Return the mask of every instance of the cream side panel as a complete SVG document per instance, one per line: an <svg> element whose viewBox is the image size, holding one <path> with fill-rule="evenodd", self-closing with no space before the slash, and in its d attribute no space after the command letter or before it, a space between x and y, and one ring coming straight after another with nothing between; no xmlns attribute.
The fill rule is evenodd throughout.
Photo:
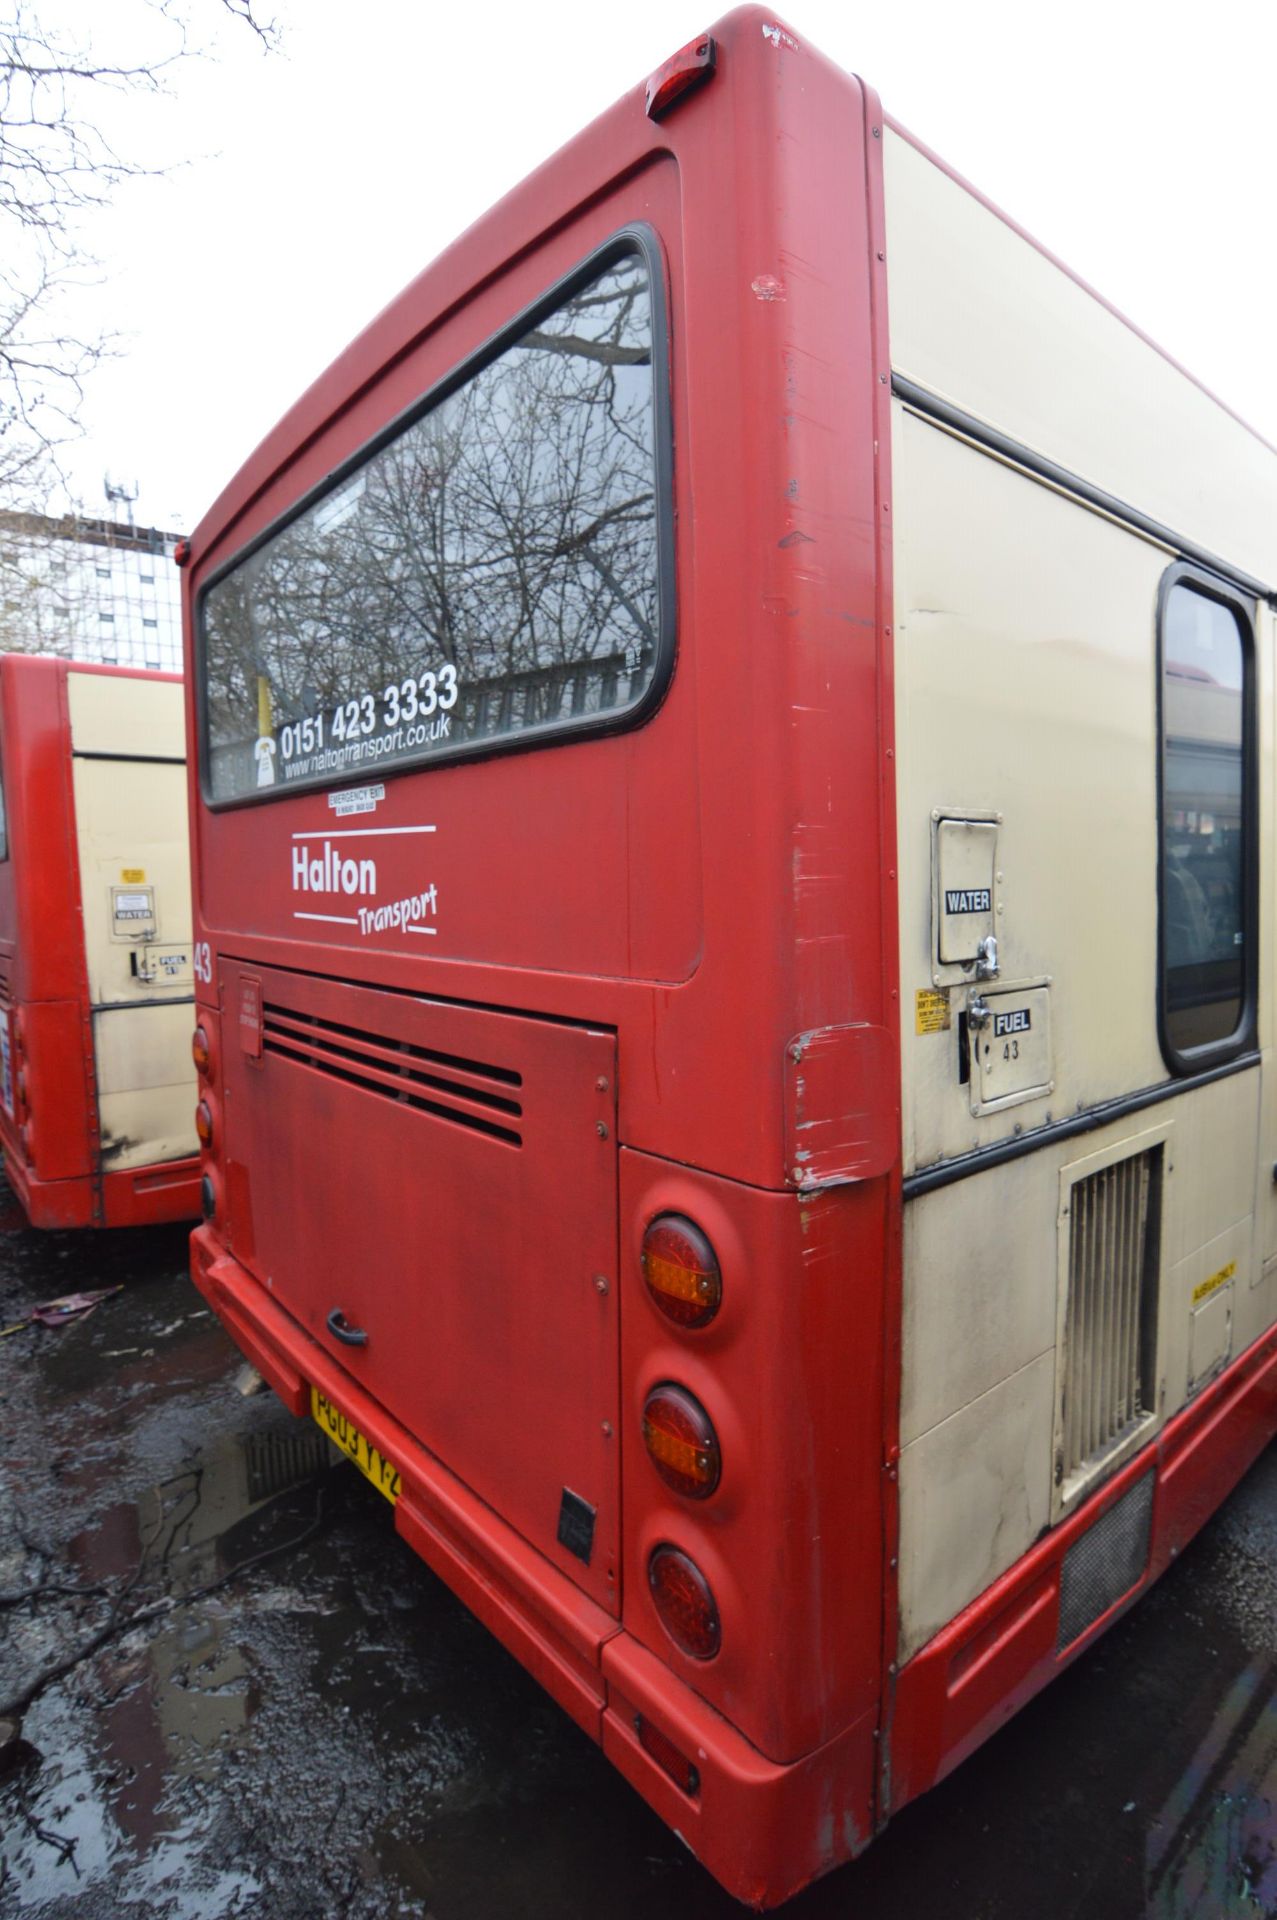
<svg viewBox="0 0 1277 1920"><path fill-rule="evenodd" d="M185 758L184 689L180 683L118 675L77 672L73 666L66 677L73 752L83 753L131 754L181 759Z"/></svg>
<svg viewBox="0 0 1277 1920"><path fill-rule="evenodd" d="M1037 1153L1020 1164L1023 1170L995 1182L990 1176L968 1178L909 1202L904 1215L904 1299L901 1442L905 1446L1055 1346L1057 1317L1055 1239L1057 1171L1051 1154Z"/></svg>
<svg viewBox="0 0 1277 1920"><path fill-rule="evenodd" d="M904 1449L900 1463L899 1659L905 1660L946 1624L966 1603L1010 1567L1047 1526L1050 1513L1050 1467L1054 1400L1052 1355L1046 1353Z"/></svg>
<svg viewBox="0 0 1277 1920"><path fill-rule="evenodd" d="M198 1153L198 1144L191 1122L196 1096L193 1086L149 1089L142 1093L122 1092L103 1097L100 1104L102 1135L102 1169L106 1174L172 1162ZM183 1030L189 1033L189 1020Z"/></svg>
<svg viewBox="0 0 1277 1920"><path fill-rule="evenodd" d="M908 1201L905 1209L901 1441L901 1658L907 1657L1029 1548L1050 1517L1057 1373L1057 1303L1064 1223L1056 1219L1060 1171L1112 1150L1135 1151L1152 1129L1165 1137L1155 1412L1158 1426L1180 1410L1204 1382L1192 1382L1193 1345L1220 1338L1227 1318L1227 1359L1240 1355L1274 1320L1277 1273L1266 1277L1254 1230L1255 1146L1260 1119L1260 1070L1253 1067L1072 1138L1046 1142L1039 1150ZM1204 1304L1227 1297L1206 1326L1193 1320Z"/></svg>
<svg viewBox="0 0 1277 1920"><path fill-rule="evenodd" d="M1170 558L1165 552L895 405L893 416L898 787L906 1173L1166 1079L1155 1030L1157 863L1155 628L1158 585ZM997 813L999 987L1049 979L1052 1090L1015 1106L973 1117L970 1088L959 1083L959 1016L970 995L966 986L950 988L950 1030L917 1033L917 995L934 988L930 843L933 813Z"/></svg>
<svg viewBox="0 0 1277 1920"><path fill-rule="evenodd" d="M1269 583L1277 579L1277 455L1045 256L903 138L888 129L884 143L892 368L1230 563Z"/></svg>
<svg viewBox="0 0 1277 1920"><path fill-rule="evenodd" d="M94 1020L103 1170L112 1172L163 1162L199 1151L192 1120L197 1097L190 1045L192 1010L188 1003L100 1012Z"/></svg>
<svg viewBox="0 0 1277 1920"><path fill-rule="evenodd" d="M90 995L94 1003L160 997L191 996L193 989L190 948L192 930L185 766L180 764L79 758L73 761L78 846ZM154 936L131 938L115 928L112 890L131 883L153 889L156 923ZM173 972L148 981L135 972L131 956L145 970L148 948L165 949L182 964Z"/></svg>

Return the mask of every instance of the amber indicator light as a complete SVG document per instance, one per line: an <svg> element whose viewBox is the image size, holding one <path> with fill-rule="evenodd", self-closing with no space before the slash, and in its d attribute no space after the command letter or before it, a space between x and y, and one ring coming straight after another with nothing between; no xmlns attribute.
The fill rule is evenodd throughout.
<svg viewBox="0 0 1277 1920"><path fill-rule="evenodd" d="M723 1287L717 1259L708 1240L694 1224L680 1215L661 1215L650 1223L643 1238L641 1261L646 1284L653 1299L664 1315L676 1324L691 1330L708 1325L720 1308Z"/></svg>
<svg viewBox="0 0 1277 1920"><path fill-rule="evenodd" d="M634 1726L640 1745L686 1795L695 1796L700 1788L699 1770L655 1725L640 1714L635 1716Z"/></svg>
<svg viewBox="0 0 1277 1920"><path fill-rule="evenodd" d="M195 1126L198 1138L206 1148L211 1148L213 1137L213 1123L211 1111L206 1101L200 1100L195 1112Z"/></svg>
<svg viewBox="0 0 1277 1920"><path fill-rule="evenodd" d="M716 1432L704 1408L687 1390L670 1382L655 1387L648 1396L643 1409L643 1437L650 1459L663 1480L677 1492L691 1499L704 1499L714 1492L721 1476L721 1452Z"/></svg>
<svg viewBox="0 0 1277 1920"><path fill-rule="evenodd" d="M652 1551L648 1566L649 1590L663 1626L677 1647L694 1659L709 1660L718 1653L722 1641L718 1610L708 1580L687 1554L670 1544L661 1544Z"/></svg>
<svg viewBox="0 0 1277 1920"><path fill-rule="evenodd" d="M207 1032L201 1025L195 1029L192 1039L192 1057L198 1071L206 1077L210 1075L211 1055Z"/></svg>

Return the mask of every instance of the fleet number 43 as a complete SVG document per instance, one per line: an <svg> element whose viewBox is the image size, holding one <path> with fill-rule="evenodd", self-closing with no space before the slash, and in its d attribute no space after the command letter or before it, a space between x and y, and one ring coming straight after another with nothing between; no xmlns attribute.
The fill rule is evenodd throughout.
<svg viewBox="0 0 1277 1920"><path fill-rule="evenodd" d="M196 942L194 950L193 970L197 978L207 984L211 984L213 974L210 942Z"/></svg>

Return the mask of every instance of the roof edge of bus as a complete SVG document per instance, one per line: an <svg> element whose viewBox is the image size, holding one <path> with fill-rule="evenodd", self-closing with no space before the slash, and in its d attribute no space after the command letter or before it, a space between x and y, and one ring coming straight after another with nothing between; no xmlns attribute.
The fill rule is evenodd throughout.
<svg viewBox="0 0 1277 1920"><path fill-rule="evenodd" d="M322 433L335 416L329 393L336 381L343 411L445 317L571 214L568 194L556 195L556 219L545 221L546 187L593 146L603 148L596 177L614 178L642 159L670 149L662 122L648 118L645 99L646 74L519 180L463 230L372 317L291 403L218 493L189 536L194 558L201 560L211 542L224 536L288 464ZM729 48L755 26L780 32L787 46L824 62L854 86L859 80L789 29L776 13L750 0L714 20L705 31ZM525 235L518 248L492 246L489 236L506 223ZM442 276L459 290L436 306L422 300L422 295ZM622 149L617 130L628 123L631 132Z"/></svg>

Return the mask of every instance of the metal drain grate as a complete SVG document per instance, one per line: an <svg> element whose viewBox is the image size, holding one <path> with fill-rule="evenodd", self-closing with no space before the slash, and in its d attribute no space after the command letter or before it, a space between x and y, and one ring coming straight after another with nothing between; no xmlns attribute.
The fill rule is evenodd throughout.
<svg viewBox="0 0 1277 1920"><path fill-rule="evenodd" d="M1147 1566L1155 1474L1149 1471L1091 1527L1081 1535L1065 1555L1062 1568L1057 1651L1062 1651L1082 1634L1138 1582Z"/></svg>
<svg viewBox="0 0 1277 1920"><path fill-rule="evenodd" d="M302 1428L296 1432L265 1433L249 1435L246 1446L248 1497L255 1504L302 1483L324 1470L331 1458L329 1444L324 1434L316 1428Z"/></svg>

